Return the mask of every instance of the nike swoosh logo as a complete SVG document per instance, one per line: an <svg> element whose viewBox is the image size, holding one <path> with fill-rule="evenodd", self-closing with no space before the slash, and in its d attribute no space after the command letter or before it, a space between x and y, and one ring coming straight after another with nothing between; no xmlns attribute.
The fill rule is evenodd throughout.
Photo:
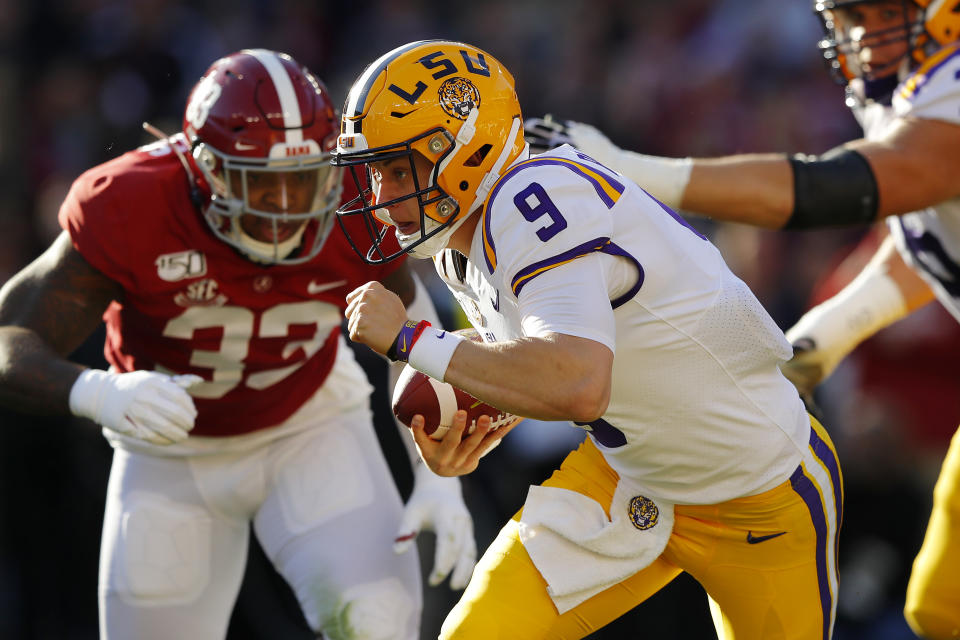
<svg viewBox="0 0 960 640"><path fill-rule="evenodd" d="M746 540L748 544L755 544L763 542L786 534L788 532L783 531L776 533L767 535L759 536L753 536L750 530L747 535Z"/></svg>
<svg viewBox="0 0 960 640"><path fill-rule="evenodd" d="M444 331L439 332L436 336L437 339L442 339L445 337L446 333L445 329Z"/></svg>
<svg viewBox="0 0 960 640"><path fill-rule="evenodd" d="M347 283L347 280L334 281L336 282L318 283L311 280L307 288L309 294L314 295L339 287Z"/></svg>

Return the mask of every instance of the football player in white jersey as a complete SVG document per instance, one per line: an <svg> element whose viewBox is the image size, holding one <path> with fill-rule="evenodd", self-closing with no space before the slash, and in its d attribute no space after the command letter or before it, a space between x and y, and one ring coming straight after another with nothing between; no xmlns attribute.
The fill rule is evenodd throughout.
<svg viewBox="0 0 960 640"><path fill-rule="evenodd" d="M826 33L819 46L834 76L846 86L846 98L865 135L817 157L793 157L783 154L744 155L707 159L679 159L648 156L617 148L595 128L579 123L528 122L528 132L536 143L570 142L602 163L625 173L669 206L728 220L774 228L801 229L867 223L883 217L890 233L873 258L853 282L833 298L810 310L787 334L797 354L784 371L806 393L828 375L848 352L869 336L936 298L960 321L960 61L960 3L953 0L819 0L813 4ZM915 561L907 591L905 614L914 631L928 638L956 638L960 632L960 500L960 430L949 447L934 493L934 504L923 545Z"/></svg>
<svg viewBox="0 0 960 640"><path fill-rule="evenodd" d="M732 274L708 240L633 183L569 146L532 156L523 138L521 111L511 74L491 55L465 43L420 40L390 51L369 65L352 86L345 105L334 163L348 168L368 190L337 211L343 224L362 217L367 235L352 242L364 260L377 264L406 254L433 259L440 274L485 342L470 342L409 316L398 298L375 281L350 292L346 312L351 338L507 411L536 419L572 421L589 432L589 438L541 486L531 487L521 512L507 523L479 563L463 597L444 622L441 638L582 638L645 600L685 570L695 577L709 593L717 631L723 638L830 638L837 591L836 547L842 511L842 479L832 444L778 367L792 355L789 343L746 286ZM441 442L426 437L422 415L414 418L414 434L424 461L440 475L468 474L506 429L492 431L485 416L472 433L465 432L465 412L461 412ZM402 248L391 253L386 242L396 236Z"/></svg>
<svg viewBox="0 0 960 640"><path fill-rule="evenodd" d="M475 558L472 524L458 486L417 464L413 493L404 507L376 437L369 404L370 386L341 333L345 293L373 278L396 290L408 304L433 314L431 302L404 264L385 268L359 264L333 216L345 177L328 162L338 126L335 108L323 83L286 54L259 49L239 51L214 62L192 91L185 110L183 131L88 170L75 181L59 212L64 231L43 255L0 289L0 401L24 412L71 413L95 421L115 448L104 516L98 596L101 639L223 638L243 574L251 523L268 557L296 594L310 628L332 640L418 640L422 597L417 553L402 553L422 527L438 533L433 584L450 575L452 588L465 586ZM102 320L108 325L105 352L111 371L85 369L64 359Z"/></svg>

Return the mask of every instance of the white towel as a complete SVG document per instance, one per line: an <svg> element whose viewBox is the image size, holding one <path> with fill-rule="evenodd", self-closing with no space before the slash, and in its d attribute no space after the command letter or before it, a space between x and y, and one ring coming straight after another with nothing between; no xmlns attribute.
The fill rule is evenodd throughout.
<svg viewBox="0 0 960 640"><path fill-rule="evenodd" d="M600 503L586 496L566 489L537 486L530 487L518 528L519 537L538 570L548 584L548 593L561 614L646 567L661 554L669 539L674 521L673 503L643 495L628 481L621 478L611 502L609 521Z"/></svg>

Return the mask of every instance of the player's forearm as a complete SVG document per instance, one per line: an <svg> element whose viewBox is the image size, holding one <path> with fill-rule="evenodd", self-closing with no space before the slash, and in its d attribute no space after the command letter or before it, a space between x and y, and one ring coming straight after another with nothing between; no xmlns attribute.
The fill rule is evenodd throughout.
<svg viewBox="0 0 960 640"><path fill-rule="evenodd" d="M80 365L67 361L56 353L31 330L13 326L0 327L0 404L16 411L41 415L69 414L69 397L72 386L83 369Z"/></svg>
<svg viewBox="0 0 960 640"><path fill-rule="evenodd" d="M793 208L793 172L784 154L751 154L708 159L695 159L689 180L680 205L683 210L707 216L719 220L744 223L774 229L781 228L789 218Z"/></svg>
<svg viewBox="0 0 960 640"><path fill-rule="evenodd" d="M609 401L610 382L613 354L603 345L591 340L562 335L554 335L549 338L529 338L486 344L465 341L459 346L446 370L445 381L504 411L526 417L544 420L570 420L587 423L603 415Z"/></svg>

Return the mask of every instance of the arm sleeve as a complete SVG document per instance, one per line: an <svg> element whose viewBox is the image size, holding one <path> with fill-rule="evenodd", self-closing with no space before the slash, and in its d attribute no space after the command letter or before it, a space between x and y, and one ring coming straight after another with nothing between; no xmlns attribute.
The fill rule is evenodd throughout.
<svg viewBox="0 0 960 640"><path fill-rule="evenodd" d="M607 280L608 259L599 252L613 232L611 193L617 195L617 190L603 183L604 177L598 170L586 171L579 161L565 161L554 164L531 167L518 173L498 191L496 201L490 203L483 220L485 237L496 240L486 244L495 250L489 253L504 289L517 298L524 334L541 335L549 331L596 340L613 349L615 333Z"/></svg>
<svg viewBox="0 0 960 640"><path fill-rule="evenodd" d="M549 332L576 336L597 341L615 352L615 327L613 311L610 301L604 265L615 259L596 253L545 273L531 282L520 295L519 304L523 333L529 336L542 336Z"/></svg>

